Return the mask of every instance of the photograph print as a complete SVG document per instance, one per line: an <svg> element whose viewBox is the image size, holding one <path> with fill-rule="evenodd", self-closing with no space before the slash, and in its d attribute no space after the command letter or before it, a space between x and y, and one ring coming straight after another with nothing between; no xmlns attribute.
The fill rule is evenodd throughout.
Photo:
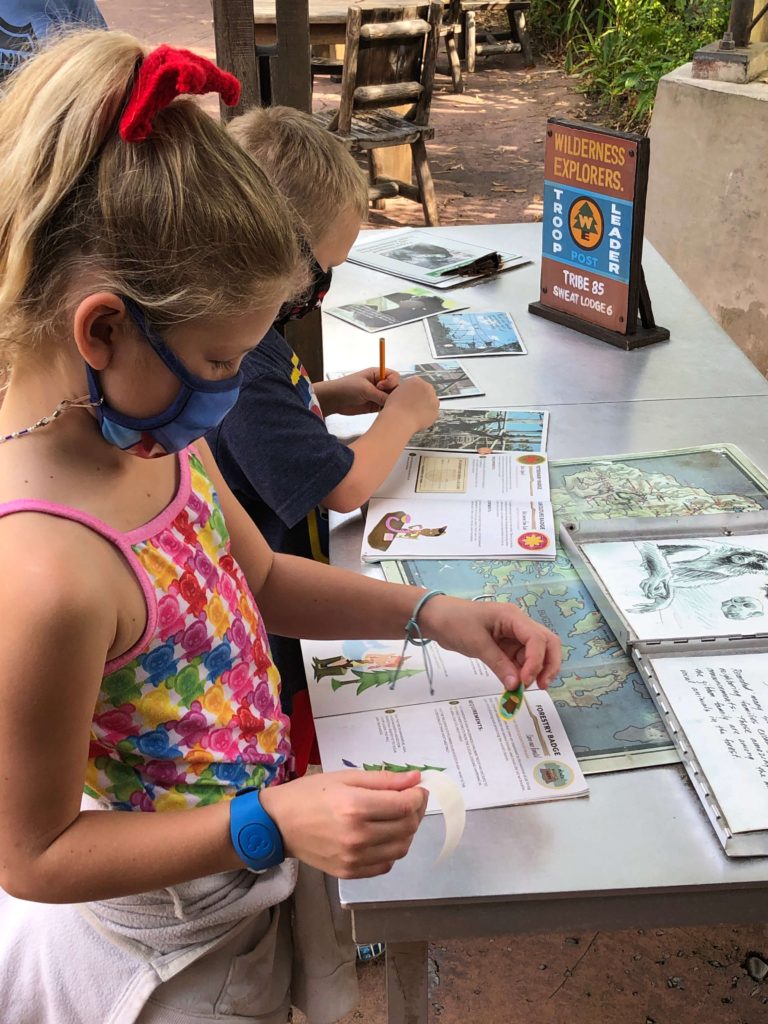
<svg viewBox="0 0 768 1024"><path fill-rule="evenodd" d="M461 303L419 287L410 287L384 295L332 308L325 310L330 314L368 332L380 332L439 314L466 308L466 304Z"/></svg>
<svg viewBox="0 0 768 1024"><path fill-rule="evenodd" d="M488 355L524 355L526 351L512 317L507 313L482 312L478 313L454 313L442 314L424 324L431 350L436 358L457 357L461 358Z"/></svg>

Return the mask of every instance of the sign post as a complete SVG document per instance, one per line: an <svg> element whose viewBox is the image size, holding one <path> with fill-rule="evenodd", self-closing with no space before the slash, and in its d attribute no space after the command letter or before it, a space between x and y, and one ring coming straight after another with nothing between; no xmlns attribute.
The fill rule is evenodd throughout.
<svg viewBox="0 0 768 1024"><path fill-rule="evenodd" d="M669 339L669 330L656 326L641 264L650 142L646 137L552 117L547 122L545 165L542 264L540 301L529 304L530 312L598 339L628 350Z"/></svg>

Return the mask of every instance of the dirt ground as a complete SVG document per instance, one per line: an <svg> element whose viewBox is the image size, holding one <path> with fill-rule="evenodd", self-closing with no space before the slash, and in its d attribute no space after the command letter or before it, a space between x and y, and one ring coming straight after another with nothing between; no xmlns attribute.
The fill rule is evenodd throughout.
<svg viewBox="0 0 768 1024"><path fill-rule="evenodd" d="M768 1023L768 978L761 978L760 961L768 961L768 927L721 927L551 934L435 944L430 947L430 1019L441 1024L530 1024L757 1024ZM534 70L523 69L518 55L481 63L463 95L453 95L442 54L431 114L437 137L428 145L442 224L533 221L541 218L544 133L547 116L578 116L584 102L563 72L542 62ZM111 26L131 31L149 42L170 42L213 55L209 0L101 0L100 5ZM343 1024L385 1024L383 962L374 962L359 969L363 1001ZM406 201L397 201L371 216L372 226L422 224L420 207ZM326 82L317 87L316 107L331 104L337 88Z"/></svg>

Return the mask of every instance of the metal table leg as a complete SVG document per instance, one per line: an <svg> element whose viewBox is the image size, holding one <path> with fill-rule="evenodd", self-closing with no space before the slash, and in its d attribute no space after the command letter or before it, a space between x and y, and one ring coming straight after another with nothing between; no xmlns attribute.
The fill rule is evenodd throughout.
<svg viewBox="0 0 768 1024"><path fill-rule="evenodd" d="M388 943L386 947L386 978L387 1016L388 1024L427 1024L428 1004L428 942Z"/></svg>

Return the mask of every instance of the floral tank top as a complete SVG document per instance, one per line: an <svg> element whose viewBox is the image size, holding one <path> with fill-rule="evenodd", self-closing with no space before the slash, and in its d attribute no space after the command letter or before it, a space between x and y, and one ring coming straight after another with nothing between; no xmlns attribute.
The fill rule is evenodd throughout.
<svg viewBox="0 0 768 1024"><path fill-rule="evenodd" d="M118 547L137 576L147 603L147 623L142 637L132 649L107 664L93 716L85 792L121 810L164 811L209 804L230 797L243 786L261 787L284 781L292 765L287 718L281 711L279 674L271 659L264 625L242 572L233 558L218 496L197 454L191 449L179 455L180 484L174 500L157 518L135 530L123 534L77 510L44 502L17 501L0 506L0 517L17 511L39 511L78 521L100 533Z"/></svg>

